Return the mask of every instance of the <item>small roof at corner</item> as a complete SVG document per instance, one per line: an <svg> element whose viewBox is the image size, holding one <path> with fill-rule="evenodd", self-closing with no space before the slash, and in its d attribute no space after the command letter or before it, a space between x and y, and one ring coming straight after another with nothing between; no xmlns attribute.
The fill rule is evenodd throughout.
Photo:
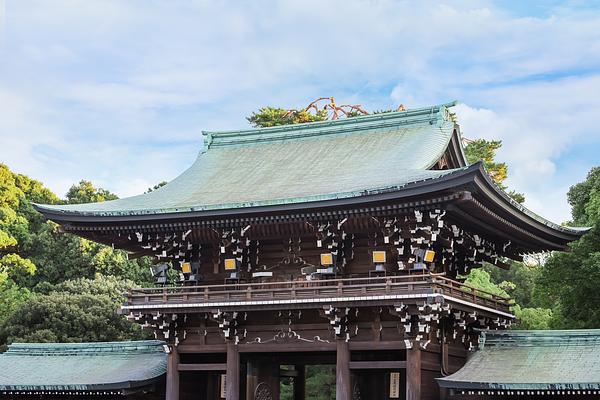
<svg viewBox="0 0 600 400"><path fill-rule="evenodd" d="M163 342L154 340L147 341L87 343L17 343L10 345L8 351L0 355L0 392L41 391L46 392L81 391L132 391L155 383L166 371L166 356L163 349Z"/></svg>
<svg viewBox="0 0 600 400"><path fill-rule="evenodd" d="M480 347L460 370L449 376L437 379L441 388L470 391L527 390L545 391L568 390L600 390L600 329L588 330L524 331L484 331Z"/></svg>

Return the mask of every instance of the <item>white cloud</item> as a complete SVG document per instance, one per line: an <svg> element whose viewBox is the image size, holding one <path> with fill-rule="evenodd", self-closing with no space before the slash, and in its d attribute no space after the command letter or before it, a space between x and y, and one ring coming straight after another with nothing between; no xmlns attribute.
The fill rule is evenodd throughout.
<svg viewBox="0 0 600 400"><path fill-rule="evenodd" d="M566 204L566 189L584 176L580 171L577 177L562 173L561 168L570 168L569 163L577 164L579 157L592 157L586 169L594 165L600 165L599 133L596 122L597 111L600 107L600 99L593 94L600 92L600 74L555 80L551 83L543 82L527 83L480 91L472 96L475 101L488 104L487 108L477 108L462 104L456 108L464 135L471 138L478 137L503 140L503 146L497 156L509 165L509 186L526 193L528 206L544 216L560 221L568 220L570 210ZM572 154L572 148L587 148L586 154Z"/></svg>
<svg viewBox="0 0 600 400"><path fill-rule="evenodd" d="M23 0L7 2L0 42L0 82L9 116L0 121L0 160L46 182L61 194L69 183L86 177L125 196L172 177L191 163L201 144L200 130L245 127L244 117L261 105L300 106L319 96L334 95L341 102L361 103L371 109L392 108L403 102L409 108L457 99L465 103L457 109L466 136L503 139L504 146L498 155L511 166L509 185L527 193L528 204L542 215L561 220L569 213L563 196L554 196L574 182L562 173L564 157L572 146L598 134L594 126L600 78L592 74L600 67L600 12L562 7L541 16L518 17L490 2L455 1L451 2L361 1L211 2L197 1L170 3L105 0L58 0L52 2ZM591 167L584 161L577 171ZM15 139L13 131L24 132Z"/></svg>
<svg viewBox="0 0 600 400"><path fill-rule="evenodd" d="M139 109L181 106L193 103L193 98L182 93L164 92L156 90L151 90L135 87L131 85L109 83L107 84L84 84L71 87L64 95L65 99L82 104L93 109L106 111L117 113Z"/></svg>

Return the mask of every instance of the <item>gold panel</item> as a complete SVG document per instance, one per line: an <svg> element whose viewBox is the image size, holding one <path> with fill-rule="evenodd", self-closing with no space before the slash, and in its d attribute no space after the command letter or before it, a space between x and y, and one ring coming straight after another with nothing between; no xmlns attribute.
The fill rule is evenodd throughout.
<svg viewBox="0 0 600 400"><path fill-rule="evenodd" d="M183 262L185 263L181 263L181 269L183 273L187 274L191 273L191 264L188 262Z"/></svg>
<svg viewBox="0 0 600 400"><path fill-rule="evenodd" d="M372 257L373 261L373 263L379 263L377 264L385 263L386 261L386 252L384 251L373 251Z"/></svg>
<svg viewBox="0 0 600 400"><path fill-rule="evenodd" d="M333 265L333 254L331 253L321 253L320 256L320 261L321 265L326 266Z"/></svg>
<svg viewBox="0 0 600 400"><path fill-rule="evenodd" d="M225 270L235 270L237 267L236 259L232 258L233 259L226 259L224 260L224 264Z"/></svg>
<svg viewBox="0 0 600 400"><path fill-rule="evenodd" d="M424 259L425 262L433 262L435 255L435 251L430 250L426 250L425 252Z"/></svg>

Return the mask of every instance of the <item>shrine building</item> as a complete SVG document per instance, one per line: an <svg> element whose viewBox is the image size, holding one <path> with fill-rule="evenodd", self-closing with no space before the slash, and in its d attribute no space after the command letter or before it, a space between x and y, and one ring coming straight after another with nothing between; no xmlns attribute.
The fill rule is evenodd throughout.
<svg viewBox="0 0 600 400"><path fill-rule="evenodd" d="M279 400L281 378L293 380L294 400L305 399L304 377L307 365L334 364L337 400L473 398L528 391L525 386L492 381L511 378L501 374L485 375L483 366L501 359L508 368L514 359L498 357L501 342L513 333L507 331L514 319L508 299L468 286L462 277L485 263L508 269L510 260L522 260L525 254L568 249L568 243L579 238L585 231L552 223L515 202L491 180L480 162L469 166L465 159L459 127L449 110L452 104L320 122L237 131L204 132L204 147L193 165L170 183L149 193L107 202L71 205L34 205L47 218L61 225L61 230L129 252L130 257L153 256L157 287L132 289L119 312L153 332L166 345L166 399ZM570 390L576 377L557 388L540 385L532 396L546 396L553 390ZM477 358L466 359L478 347ZM592 390L594 386L583 386L578 390ZM567 343L554 335L555 343Z"/></svg>

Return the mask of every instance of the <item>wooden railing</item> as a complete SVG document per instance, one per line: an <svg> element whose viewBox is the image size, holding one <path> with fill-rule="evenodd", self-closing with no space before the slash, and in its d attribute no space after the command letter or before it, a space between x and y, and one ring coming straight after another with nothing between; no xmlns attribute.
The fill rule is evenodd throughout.
<svg viewBox="0 0 600 400"><path fill-rule="evenodd" d="M476 304L492 308L501 311L508 312L511 300L450 279L441 274L419 274L381 277L330 279L307 281L291 281L256 283L241 283L221 285L186 286L133 289L129 291L127 305L177 304L253 300L311 299L353 296L370 296L392 294L426 294L437 293L444 294Z"/></svg>

